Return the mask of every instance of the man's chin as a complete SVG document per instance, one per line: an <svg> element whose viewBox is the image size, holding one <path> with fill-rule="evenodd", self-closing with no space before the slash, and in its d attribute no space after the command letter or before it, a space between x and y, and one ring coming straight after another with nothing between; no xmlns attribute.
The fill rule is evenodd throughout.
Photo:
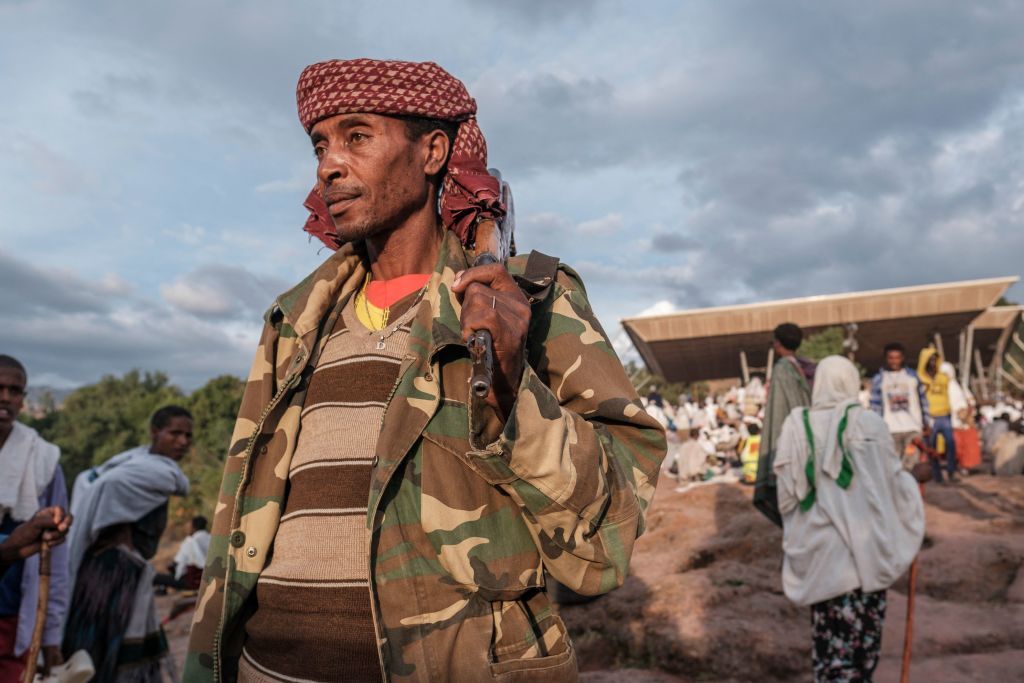
<svg viewBox="0 0 1024 683"><path fill-rule="evenodd" d="M374 236L383 231L385 227L363 221L357 221L347 220L345 221L335 221L335 227L339 241L343 243L359 242Z"/></svg>

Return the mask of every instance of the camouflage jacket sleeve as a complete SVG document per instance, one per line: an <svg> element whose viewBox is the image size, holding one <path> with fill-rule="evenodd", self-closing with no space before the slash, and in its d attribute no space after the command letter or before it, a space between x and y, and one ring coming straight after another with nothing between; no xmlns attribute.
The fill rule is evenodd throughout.
<svg viewBox="0 0 1024 683"><path fill-rule="evenodd" d="M667 452L663 428L646 413L610 343L592 311L577 274L561 266L550 306L534 307L527 347L527 362L513 410L496 441L471 453L473 465L487 481L503 488L520 506L550 574L569 588L583 594L600 594L622 584L627 574L634 540L643 532L645 513L652 500L661 461Z"/></svg>

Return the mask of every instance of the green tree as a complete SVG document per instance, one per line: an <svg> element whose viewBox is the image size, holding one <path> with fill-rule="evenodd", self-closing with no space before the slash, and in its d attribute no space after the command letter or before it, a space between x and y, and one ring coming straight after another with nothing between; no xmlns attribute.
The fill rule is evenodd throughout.
<svg viewBox="0 0 1024 683"><path fill-rule="evenodd" d="M223 465L240 405L245 383L237 377L225 375L212 379L189 396L186 406L194 416L194 450L181 465L191 483L190 494L181 502L180 509L182 515L189 516L200 514L210 517L215 506L223 472Z"/></svg>
<svg viewBox="0 0 1024 683"><path fill-rule="evenodd" d="M819 361L830 355L844 355L843 344L845 336L842 327L831 327L809 336L804 340L799 349L800 355L811 360Z"/></svg>

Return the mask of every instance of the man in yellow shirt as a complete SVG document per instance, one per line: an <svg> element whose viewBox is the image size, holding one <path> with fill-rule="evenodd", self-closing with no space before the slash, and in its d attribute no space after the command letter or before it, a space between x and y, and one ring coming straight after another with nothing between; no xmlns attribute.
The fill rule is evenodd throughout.
<svg viewBox="0 0 1024 683"><path fill-rule="evenodd" d="M918 367L918 377L924 386L932 422L928 439L930 447L943 451L937 446L940 435L944 441L948 482L956 481L957 460L948 387L948 377L940 371L943 360L939 352L935 348L927 347L920 352ZM939 459L932 458L933 479L939 483L944 483L942 475L942 465Z"/></svg>
<svg viewBox="0 0 1024 683"><path fill-rule="evenodd" d="M760 426L754 423L747 424L748 436L744 443L740 453L740 458L742 466L742 482L748 484L752 484L756 482L760 448L761 437Z"/></svg>

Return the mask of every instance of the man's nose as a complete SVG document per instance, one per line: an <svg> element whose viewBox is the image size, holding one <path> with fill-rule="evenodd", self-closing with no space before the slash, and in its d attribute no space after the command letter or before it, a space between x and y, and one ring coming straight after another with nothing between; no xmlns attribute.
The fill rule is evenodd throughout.
<svg viewBox="0 0 1024 683"><path fill-rule="evenodd" d="M349 170L349 164L346 154L340 150L334 150L328 149L320 160L317 171L317 176L319 181L324 188L335 182L348 176Z"/></svg>

